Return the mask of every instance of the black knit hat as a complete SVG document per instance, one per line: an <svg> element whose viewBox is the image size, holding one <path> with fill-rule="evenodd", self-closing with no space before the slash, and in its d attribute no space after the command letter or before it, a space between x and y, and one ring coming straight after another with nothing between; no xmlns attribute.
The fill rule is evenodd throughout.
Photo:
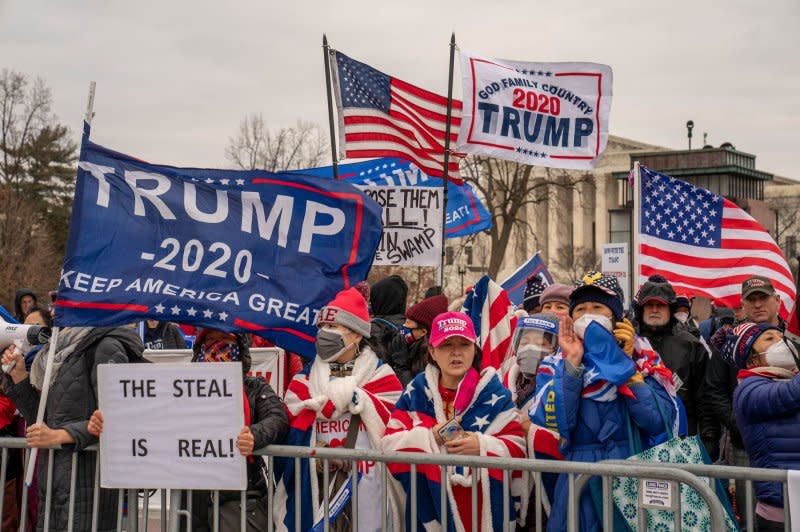
<svg viewBox="0 0 800 532"><path fill-rule="evenodd" d="M570 297L570 307L569 312L571 317L575 307L580 304L585 302L592 301L597 302L606 306L611 310L614 317L618 321L623 319L623 294L620 286L616 278L594 271L589 271L576 283L576 287Z"/></svg>
<svg viewBox="0 0 800 532"><path fill-rule="evenodd" d="M546 286L542 279L538 276L533 276L526 280L526 286L523 297L523 309L529 311L540 305L540 297Z"/></svg>
<svg viewBox="0 0 800 532"><path fill-rule="evenodd" d="M392 275L384 278L372 285L370 292L370 298L369 302L374 316L384 316L389 315L404 314L406 310L406 300L408 292L408 287L403 278L397 275Z"/></svg>

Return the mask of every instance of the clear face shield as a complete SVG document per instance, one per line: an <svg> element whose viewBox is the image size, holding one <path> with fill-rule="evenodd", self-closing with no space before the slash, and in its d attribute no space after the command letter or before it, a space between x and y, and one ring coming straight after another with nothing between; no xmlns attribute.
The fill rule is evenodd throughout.
<svg viewBox="0 0 800 532"><path fill-rule="evenodd" d="M538 369L539 364L546 356L554 354L558 347L558 338L556 333L546 331L541 329L525 328L516 328L513 338L513 349L520 371L525 375L530 377L535 375Z"/></svg>

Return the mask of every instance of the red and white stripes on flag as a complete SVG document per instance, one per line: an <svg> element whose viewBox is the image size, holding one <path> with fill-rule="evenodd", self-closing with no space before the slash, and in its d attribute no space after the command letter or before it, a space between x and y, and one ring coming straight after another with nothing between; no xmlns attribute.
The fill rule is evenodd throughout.
<svg viewBox="0 0 800 532"><path fill-rule="evenodd" d="M781 315L785 318L794 307L796 292L794 279L782 252L773 239L760 223L734 203L709 191L664 174L657 173L640 166L641 179L639 208L641 208L640 273L644 278L658 273L668 279L676 288L709 298L719 303L733 308L741 303L741 282L755 275L767 277L772 283L781 299Z"/></svg>
<svg viewBox="0 0 800 532"><path fill-rule="evenodd" d="M443 178L446 126L447 98L420 88L382 73L339 52L331 51L331 67L339 117L339 149L341 158L399 157L411 161L429 176ZM452 100L450 140L453 147L456 143L461 120L461 101ZM459 157L451 152L448 164L448 178L457 183L462 184L459 172Z"/></svg>
<svg viewBox="0 0 800 532"><path fill-rule="evenodd" d="M463 312L467 314L472 320L482 349L482 368L491 367L500 368L508 354L517 320L513 312L513 307L506 292L501 286L490 279L488 275L482 278L476 283L464 302Z"/></svg>

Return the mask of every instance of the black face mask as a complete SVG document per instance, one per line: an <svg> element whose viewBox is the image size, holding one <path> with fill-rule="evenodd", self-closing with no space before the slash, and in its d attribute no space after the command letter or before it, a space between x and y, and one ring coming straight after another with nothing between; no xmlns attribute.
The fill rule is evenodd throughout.
<svg viewBox="0 0 800 532"><path fill-rule="evenodd" d="M316 347L317 356L322 360L326 362L335 362L346 350L349 346L345 342L343 333L330 329L320 329L317 334Z"/></svg>

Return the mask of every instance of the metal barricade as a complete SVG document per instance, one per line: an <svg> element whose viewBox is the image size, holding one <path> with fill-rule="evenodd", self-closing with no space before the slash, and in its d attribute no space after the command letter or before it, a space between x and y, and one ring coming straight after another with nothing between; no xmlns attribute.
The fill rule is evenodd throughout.
<svg viewBox="0 0 800 532"><path fill-rule="evenodd" d="M622 476L671 480L686 484L697 490L708 506L711 514L711 531L725 531L724 509L716 495L707 484L695 475L679 468L644 463L624 462L624 468L618 464L574 462L505 458L415 453L389 453L367 450L348 450L332 448L304 448L274 445L258 451L274 457L295 458L313 458L325 461L334 459L353 462L370 460L383 464L404 463L411 465L411 520L411 530L416 530L415 493L416 465L466 466L474 469L487 468L507 471L528 471L536 476L536 486L541 486L541 473L556 473L568 475L569 483L568 515L567 530L571 532L579 530L578 511L580 492L576 486L576 478L594 476L607 477ZM477 518L477 492L476 475L472 475L472 518L474 531ZM510 491L509 474L503 474L504 495ZM508 497L504 496L503 516L509 516ZM442 497L442 514L446 515L446 499ZM536 529L541 529L541 518L537 517Z"/></svg>
<svg viewBox="0 0 800 532"><path fill-rule="evenodd" d="M591 477L601 477L603 487L603 522L605 530L612 530L612 514L611 483L613 477L630 477L673 481L693 487L709 507L712 531L726 530L724 510L719 498L726 494L716 494L705 478L746 480L748 500L753 500L753 481L779 481L787 491L787 471L723 466L661 464L627 461L607 461L594 463L417 453L385 453L380 451L333 448L314 448L274 445L256 451L266 462L268 471L272 471L275 457L294 460L297 467L302 459L314 458L326 464L331 460L349 462L353 481L357 481L358 461L373 461L379 465L381 480L380 498L384 503L381 512L382 529L386 530L390 523L385 504L389 495L387 464L409 464L411 475L411 530L416 530L416 470L419 465L452 466L466 466L477 470L485 468L502 471L504 502L502 510L503 522L508 523L511 516L507 494L511 488L512 471L526 471L534 477L535 530L542 530L543 515L541 474L546 473L566 474L569 484L567 526L569 532L579 530L579 503L582 492ZM116 512L116 530L147 530L151 496L147 491L141 496L138 490L117 490L114 507L100 507L100 475L98 466L93 472L93 490L90 531L97 530L101 517L108 517L108 512ZM176 531L190 529L192 516L192 491L170 490L161 492L160 529ZM49 458L43 478L45 498L39 502L44 531L56 526L50 522L50 510L53 503L53 458L57 452L71 452L54 448L40 454ZM0 485L5 486L11 450L27 449L24 438L0 438ZM72 452L69 486L67 530L74 530L78 464L81 454ZM266 499L268 521L267 530L273 530L274 483L268 481ZM220 531L219 492L213 492L211 511L213 531ZM28 487L22 491L20 531L27 529ZM478 480L474 473L471 489L471 519L476 523ZM241 530L246 530L246 491L239 494ZM746 530L753 530L754 520L751 507L746 508ZM790 531L789 500L785 498L785 529ZM296 498L293 510L298 515L300 510L299 483L295 483ZM442 489L441 506L446 517L448 500ZM446 467L441 467L441 480L443 487L448 481ZM324 495L324 516L329 516L329 496ZM356 489L352 503L355 516L359 505ZM127 516L122 515L126 498L128 502ZM324 530L329 530L329 521L323 519ZM0 516L3 511L3 500L0 496ZM94 445L87 452L98 452Z"/></svg>

